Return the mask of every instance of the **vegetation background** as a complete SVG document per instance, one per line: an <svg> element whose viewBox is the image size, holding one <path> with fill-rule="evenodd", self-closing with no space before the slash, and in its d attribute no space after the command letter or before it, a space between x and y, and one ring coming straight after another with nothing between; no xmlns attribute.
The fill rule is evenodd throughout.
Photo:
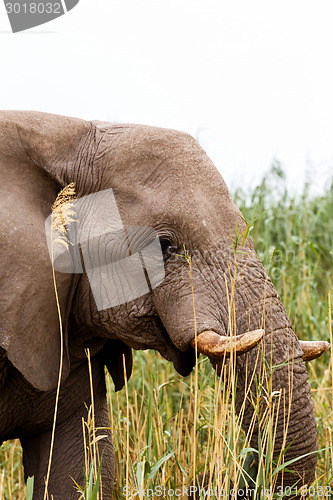
<svg viewBox="0 0 333 500"><path fill-rule="evenodd" d="M227 493L234 485L240 487L253 476L252 461L254 451L249 449L248 439L239 427L232 403L232 387L223 387L207 359L199 357L196 371L186 379L179 377L173 367L153 351L135 352L134 372L127 386L120 393L114 394L111 379L107 376L111 422L116 453L117 475L114 499L125 498L125 485L131 494L127 498L147 498L140 490L151 490L150 498L159 498L157 487L166 489L166 499L178 487L189 487L193 479L193 474L204 473L210 487L218 480ZM255 217L251 236L258 254L279 293L299 338L305 340L332 340L330 293L332 289L333 213L333 182L327 186L323 195L310 197L310 182L305 185L302 193L296 196L287 191L283 170L276 161L259 186L246 192L239 188L232 195L248 221ZM333 495L333 355L329 353L308 365L317 421L320 451L318 456L317 477L310 494L312 498L326 499ZM26 499L19 441L5 442L0 449L0 499ZM262 432L261 466L255 484L257 498L273 483L280 463L273 463L270 454L271 439L274 435L273 426L268 420ZM96 458L88 451L94 447L94 435L87 444L87 484L82 486L82 498L95 498L92 485L98 476ZM93 415L90 410L85 424L89 431L93 430ZM263 498L271 498L266 492Z"/></svg>

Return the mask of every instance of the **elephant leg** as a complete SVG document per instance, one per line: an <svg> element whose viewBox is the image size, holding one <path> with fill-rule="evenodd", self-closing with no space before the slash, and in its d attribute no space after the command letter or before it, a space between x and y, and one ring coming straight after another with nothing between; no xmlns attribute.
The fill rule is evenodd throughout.
<svg viewBox="0 0 333 500"><path fill-rule="evenodd" d="M75 486L74 479L79 486L84 488L85 480L84 442L83 435L82 418L87 419L87 408L81 407L76 413L56 427L52 464L48 490L49 498L56 500L71 500L78 499L80 495ZM52 430L21 439L23 451L23 462L25 473L25 478L34 476L34 500L43 500L48 463ZM103 496L103 500L111 500L114 478L114 454L106 401L105 397L95 401L95 423L96 435L107 436L98 441L99 456L102 457L102 472L101 479ZM88 445L88 437L86 432L86 441Z"/></svg>

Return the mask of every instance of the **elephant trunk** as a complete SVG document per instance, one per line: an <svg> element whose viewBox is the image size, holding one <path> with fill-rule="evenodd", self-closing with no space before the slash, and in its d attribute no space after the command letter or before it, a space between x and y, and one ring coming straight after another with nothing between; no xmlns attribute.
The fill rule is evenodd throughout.
<svg viewBox="0 0 333 500"><path fill-rule="evenodd" d="M265 484L278 492L278 487L310 485L314 479L317 460L317 433L311 389L308 383L308 374L302 357L303 353L293 331L287 315L275 291L270 297L258 302L237 320L237 333L251 329L260 327L265 329L264 341L257 347L248 352L237 357L236 365L237 375L237 387L235 404L243 429L250 438L251 446L259 451L264 440L272 440L272 455L265 460L275 459L278 465L296 459L272 478L272 484ZM220 375L223 361L213 363ZM258 455L256 459L259 464L263 457ZM268 450L262 450L263 455Z"/></svg>

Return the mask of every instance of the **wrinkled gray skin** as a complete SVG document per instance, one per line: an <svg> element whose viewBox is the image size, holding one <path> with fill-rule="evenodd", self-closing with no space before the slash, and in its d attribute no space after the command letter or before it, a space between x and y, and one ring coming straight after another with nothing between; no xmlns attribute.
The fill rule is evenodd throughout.
<svg viewBox="0 0 333 500"><path fill-rule="evenodd" d="M158 231L166 257L165 265L166 277L162 284L146 296L108 310L97 311L86 275L56 274L65 333L64 370L49 492L57 500L77 498L70 475L83 484L83 458L82 417L86 417L85 404L91 404L85 346L91 349L95 395L96 427L109 427L103 368L107 364L118 391L124 384L122 360L125 353L128 377L131 371L131 349L157 349L183 376L189 374L194 364L194 350L188 345L194 336L192 299L188 265L183 258L168 255L172 246L181 254L184 244L192 256L192 260L198 333L209 329L226 336L228 328L228 304L226 284L230 292L235 257L230 248L230 237L235 237L235 226L240 233L245 227L221 176L197 142L185 133L138 125L123 125L93 122L33 112L1 112L0 117L0 200L1 206L0 323L0 434L1 440L20 438L23 448L25 475L35 475L35 499L41 499L46 471L60 353L59 326L53 288L51 266L45 239L44 222L60 189L74 181L79 197L112 187L124 225L150 226ZM284 438L284 413L288 413L288 395L292 389L289 424L286 445L293 442L286 455L287 459L317 450L317 435L307 371L301 358L302 352L280 300L248 240L245 247L246 253L239 256L235 296L237 334L261 327L266 330L264 349L268 363L275 365L290 361L274 371L271 391L282 391L286 395L285 404L281 403L276 445L277 454ZM238 380L236 405L238 412L244 399L247 378L255 369L258 352L257 348L237 360ZM99 445L103 450L103 499L110 499L114 475L114 461L111 435ZM296 469L305 483L313 481L316 459L314 454L297 463ZM242 427L248 428L254 410L248 401ZM293 484L298 477L285 474L284 484ZM259 374L262 359L260 354L256 370ZM255 432L251 444L256 447Z"/></svg>

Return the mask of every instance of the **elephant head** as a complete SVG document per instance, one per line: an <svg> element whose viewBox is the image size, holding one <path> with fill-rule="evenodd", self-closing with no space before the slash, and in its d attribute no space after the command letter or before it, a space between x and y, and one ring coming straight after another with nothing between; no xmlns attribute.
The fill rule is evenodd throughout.
<svg viewBox="0 0 333 500"><path fill-rule="evenodd" d="M84 234L74 233L66 258L59 251L54 262L62 320L65 333L63 380L68 376L71 361L85 358L84 348L89 347L93 354L105 348L105 360L118 390L124 385L123 354L129 377L132 363L131 349L154 349L173 364L180 375L189 375L195 363L195 349L209 356L219 373L222 365L221 358L239 347L236 409L240 409L246 395L246 411L242 413L242 426L248 430L253 414L250 395L254 388L254 376L260 376L263 365L268 363L273 376L270 385L263 383L262 391L277 391L283 395L279 409L276 440L276 453L289 446L285 459L306 455L293 466L298 476L285 473L284 484L294 484L299 476L302 485L313 481L316 461L317 438L313 404L302 349L276 291L255 252L251 240L246 237L246 224L231 199L225 183L210 159L194 139L185 133L146 126L92 122L34 112L2 112L0 137L2 189L1 245L6 245L6 257L1 262L1 280L6 283L6 292L1 305L0 344L13 364L35 388L44 392L53 389L56 383L60 353L59 326L52 279L52 269L45 236L44 225L59 191L74 182L78 201L86 199L79 212L79 218L87 217ZM96 288L107 286L108 281L101 283L101 273L94 282L91 275L108 262L109 256L119 252L118 262L130 257L129 248L137 255L155 241L156 247L154 270L160 278L147 280L141 291L122 300L98 303ZM119 233L116 240L104 228L110 226L108 202L117 207L111 222ZM150 277L148 266L140 256L135 264L144 278ZM287 437L284 424L286 412L290 416ZM133 232L128 243L129 228L142 228ZM257 435L254 430L251 443L256 446ZM101 217L104 222L95 232ZM13 269L9 280L7 269ZM92 211L95 218L89 221Z"/></svg>

